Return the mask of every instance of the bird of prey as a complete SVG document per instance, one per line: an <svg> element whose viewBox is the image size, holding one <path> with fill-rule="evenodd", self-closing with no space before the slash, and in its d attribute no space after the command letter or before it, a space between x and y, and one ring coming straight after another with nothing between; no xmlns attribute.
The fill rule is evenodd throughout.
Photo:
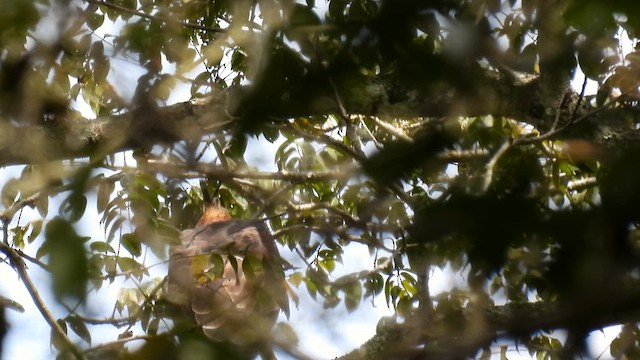
<svg viewBox="0 0 640 360"><path fill-rule="evenodd" d="M284 275L284 269L287 264L280 256L274 240L266 224L260 220L231 220L228 211L216 203L208 206L194 228L185 230L181 234L181 243L170 248L168 283L166 296L169 301L185 308L190 312L207 337L214 340L224 341L245 346L266 342L280 310L289 316L289 305L288 288Z"/></svg>

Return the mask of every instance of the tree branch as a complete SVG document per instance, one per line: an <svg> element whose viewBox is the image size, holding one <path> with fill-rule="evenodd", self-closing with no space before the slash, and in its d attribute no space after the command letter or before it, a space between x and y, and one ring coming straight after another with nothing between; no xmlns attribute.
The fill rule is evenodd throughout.
<svg viewBox="0 0 640 360"><path fill-rule="evenodd" d="M571 191L578 191L597 186L597 178L595 177L586 177L588 178L583 178L569 181L567 184L567 189Z"/></svg>
<svg viewBox="0 0 640 360"><path fill-rule="evenodd" d="M156 339L160 337L170 337L178 334L174 332L166 332L168 333L163 333L151 335L138 335L126 337L123 337L117 340L104 343L97 345L85 350L85 354L90 354L95 352L99 352L107 350L117 349L118 347L123 345L129 342L143 340L151 340Z"/></svg>
<svg viewBox="0 0 640 360"><path fill-rule="evenodd" d="M451 329L449 318L440 318L431 323L421 323L421 329L415 329L415 322L406 322L400 325L394 322L378 328L377 334L359 348L339 358L340 360L365 359L383 359L400 355L411 356L428 359L438 359L463 356L465 354L472 357L482 347L490 344L497 337L509 336L516 337L543 329L565 328L571 324L579 323L589 331L597 330L607 326L631 322L637 322L640 318L640 312L636 305L640 297L640 292L635 288L623 289L614 294L607 294L586 304L564 304L557 302L511 303L500 306L489 306L482 311L480 322L476 310L470 309L464 310L464 325L459 326L460 331L442 333L441 329ZM408 344L401 341L417 331L427 334L426 343L420 344ZM468 328L480 326L480 330L469 334L464 332Z"/></svg>
<svg viewBox="0 0 640 360"><path fill-rule="evenodd" d="M197 24L190 23L168 18L161 17L148 14L132 9L112 3L107 2L103 1L93 0L85 0L87 3L111 8L127 14L129 14L148 19L165 23L178 25L182 27L205 31L212 32L225 32L225 29L214 27L210 27Z"/></svg>
<svg viewBox="0 0 640 360"><path fill-rule="evenodd" d="M73 112L49 121L44 125L19 126L8 124L2 129L6 139L19 138L28 140L0 142L0 166L33 163L53 160L95 156L161 143L172 143L179 140L198 139L204 134L235 126L239 120L230 117L226 104L239 101L234 99L241 90L233 91L215 90L208 98L189 101L155 109L153 119L136 118L130 113L87 119ZM406 99L401 103L390 104L378 96L371 99L373 103L361 104L361 98L341 98L351 113L374 116L409 117L475 116L490 114L512 118L529 123L545 132L550 129L555 121L556 112L550 118L545 116L538 98L538 80L534 79L524 83L510 81L488 70L482 75L478 75L474 82L481 91L461 94L454 91L440 97L421 95L420 90L395 86L393 90L406 93ZM580 96L569 88L567 92L567 99L559 111L562 116L558 122L563 125L570 123L570 116L580 120L580 126L561 127L563 133L551 132L555 136L590 138L601 136L602 127L623 126L624 121L613 125L611 120L618 118L615 114L619 109L611 108L594 110L586 101L577 107ZM322 95L315 94L313 98L298 102L283 102L270 105L265 118L285 121L293 117L332 114L341 111L334 102L320 102L313 100ZM462 109L456 106L462 101L467 105ZM376 87L385 88L385 84L377 83Z"/></svg>
<svg viewBox="0 0 640 360"><path fill-rule="evenodd" d="M64 350L69 350L77 359L81 360L86 359L84 355L76 345L71 340L57 322L54 316L48 308L40 296L36 286L35 286L27 272L25 263L21 256L12 248L4 242L0 242L0 249L4 254L8 256L19 275L31 297L34 303L44 318L51 328L54 334L63 342Z"/></svg>
<svg viewBox="0 0 640 360"><path fill-rule="evenodd" d="M170 177L185 178L201 178L206 177L220 180L241 179L270 180L277 180L293 182L309 182L339 180L345 180L351 177L357 170L355 167L345 167L341 169L320 171L296 172L285 171L271 172L254 171L241 169L237 170L229 170L219 166L207 164L199 164L192 166L193 170L179 164L167 161L159 160L149 160L146 170L165 174Z"/></svg>
<svg viewBox="0 0 640 360"><path fill-rule="evenodd" d="M8 208L1 212L0 213L0 220L6 222L6 226L8 223L18 211L27 206L33 207L36 201L43 194L37 193L30 196L25 199L20 200L14 203Z"/></svg>

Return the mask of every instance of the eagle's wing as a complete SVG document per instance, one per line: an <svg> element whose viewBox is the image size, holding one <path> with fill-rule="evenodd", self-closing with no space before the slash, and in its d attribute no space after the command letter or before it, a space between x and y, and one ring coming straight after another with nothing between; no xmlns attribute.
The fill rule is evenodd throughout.
<svg viewBox="0 0 640 360"><path fill-rule="evenodd" d="M170 248L170 254L167 298L174 303L189 307L198 323L209 337L216 339L228 338L231 333L236 333L244 327L260 331L269 330L260 327L273 327L279 308L289 317L289 305L283 267L284 261L280 258L274 240L265 224L260 221L228 220L206 225L183 231L180 245ZM251 336L240 331L243 337Z"/></svg>

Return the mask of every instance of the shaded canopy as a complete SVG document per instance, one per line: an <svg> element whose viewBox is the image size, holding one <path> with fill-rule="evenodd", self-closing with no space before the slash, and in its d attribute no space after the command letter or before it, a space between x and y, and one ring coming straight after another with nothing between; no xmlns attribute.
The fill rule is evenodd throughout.
<svg viewBox="0 0 640 360"><path fill-rule="evenodd" d="M123 343L144 338L146 344L133 357L157 350L164 356L196 348L207 354L217 347L199 338L174 343L175 336L160 305L158 280L149 273L148 250L161 258L174 245L173 267L195 268L193 262L174 254L205 255L209 241L224 242L240 227L251 238L267 239L264 223L233 220L225 225L194 225L204 204L193 179L210 179L202 186L215 187L235 219L267 218L276 242L296 255L296 268L285 274L286 281L336 313L338 305L352 312L369 304L363 299L382 299L398 318L382 319L372 340L350 355L371 358L414 356L437 358L473 356L486 358L506 341L505 351L523 347L540 357L570 358L587 352L585 338L608 325L622 325L609 350L612 356L636 358L640 352L638 294L640 198L639 141L640 55L635 47L640 31L640 2L629 0L418 0L243 1L45 1L7 0L0 2L0 166L25 165L2 186L3 252L21 279L53 335L50 343L63 352L79 358L113 347L124 353ZM231 256L221 252L196 268L211 280L205 286L182 274L187 297L216 283L215 274L238 278ZM68 299L84 302L116 279L126 279L112 312L97 320ZM38 294L49 286L30 282L25 260L51 272L53 293L66 311L54 313ZM360 247L370 251L367 265L345 274L340 265L346 253ZM461 280L460 286L434 293L432 275L437 268ZM93 327L107 323L118 333L109 344L91 344ZM96 205L104 231L87 237L83 225L90 220L85 210ZM275 151L266 164L255 160L251 150L263 143ZM188 307L202 316L201 324L213 322L207 302ZM231 281L224 299L243 292L249 281ZM263 260L261 265L276 264L272 275L280 284L282 263ZM295 354L295 335L278 345ZM277 295L264 314L285 306ZM320 317L297 327L302 332L325 320ZM178 89L190 93L173 104ZM274 241L261 243L273 255ZM209 271L209 262L228 264ZM129 334L137 323L143 331ZM55 215L50 204L61 203Z"/></svg>

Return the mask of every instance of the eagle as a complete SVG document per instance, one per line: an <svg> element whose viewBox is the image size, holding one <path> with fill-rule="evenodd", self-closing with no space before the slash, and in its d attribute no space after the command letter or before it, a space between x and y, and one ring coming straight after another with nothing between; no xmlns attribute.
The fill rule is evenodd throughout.
<svg viewBox="0 0 640 360"><path fill-rule="evenodd" d="M181 233L180 244L170 247L166 298L171 302L187 310L208 338L247 347L266 343L280 311L289 317L289 288L285 279L284 270L289 264L280 256L273 237L265 223L260 220L242 220L232 219L227 211L218 202L209 205L193 229L186 229Z"/></svg>

